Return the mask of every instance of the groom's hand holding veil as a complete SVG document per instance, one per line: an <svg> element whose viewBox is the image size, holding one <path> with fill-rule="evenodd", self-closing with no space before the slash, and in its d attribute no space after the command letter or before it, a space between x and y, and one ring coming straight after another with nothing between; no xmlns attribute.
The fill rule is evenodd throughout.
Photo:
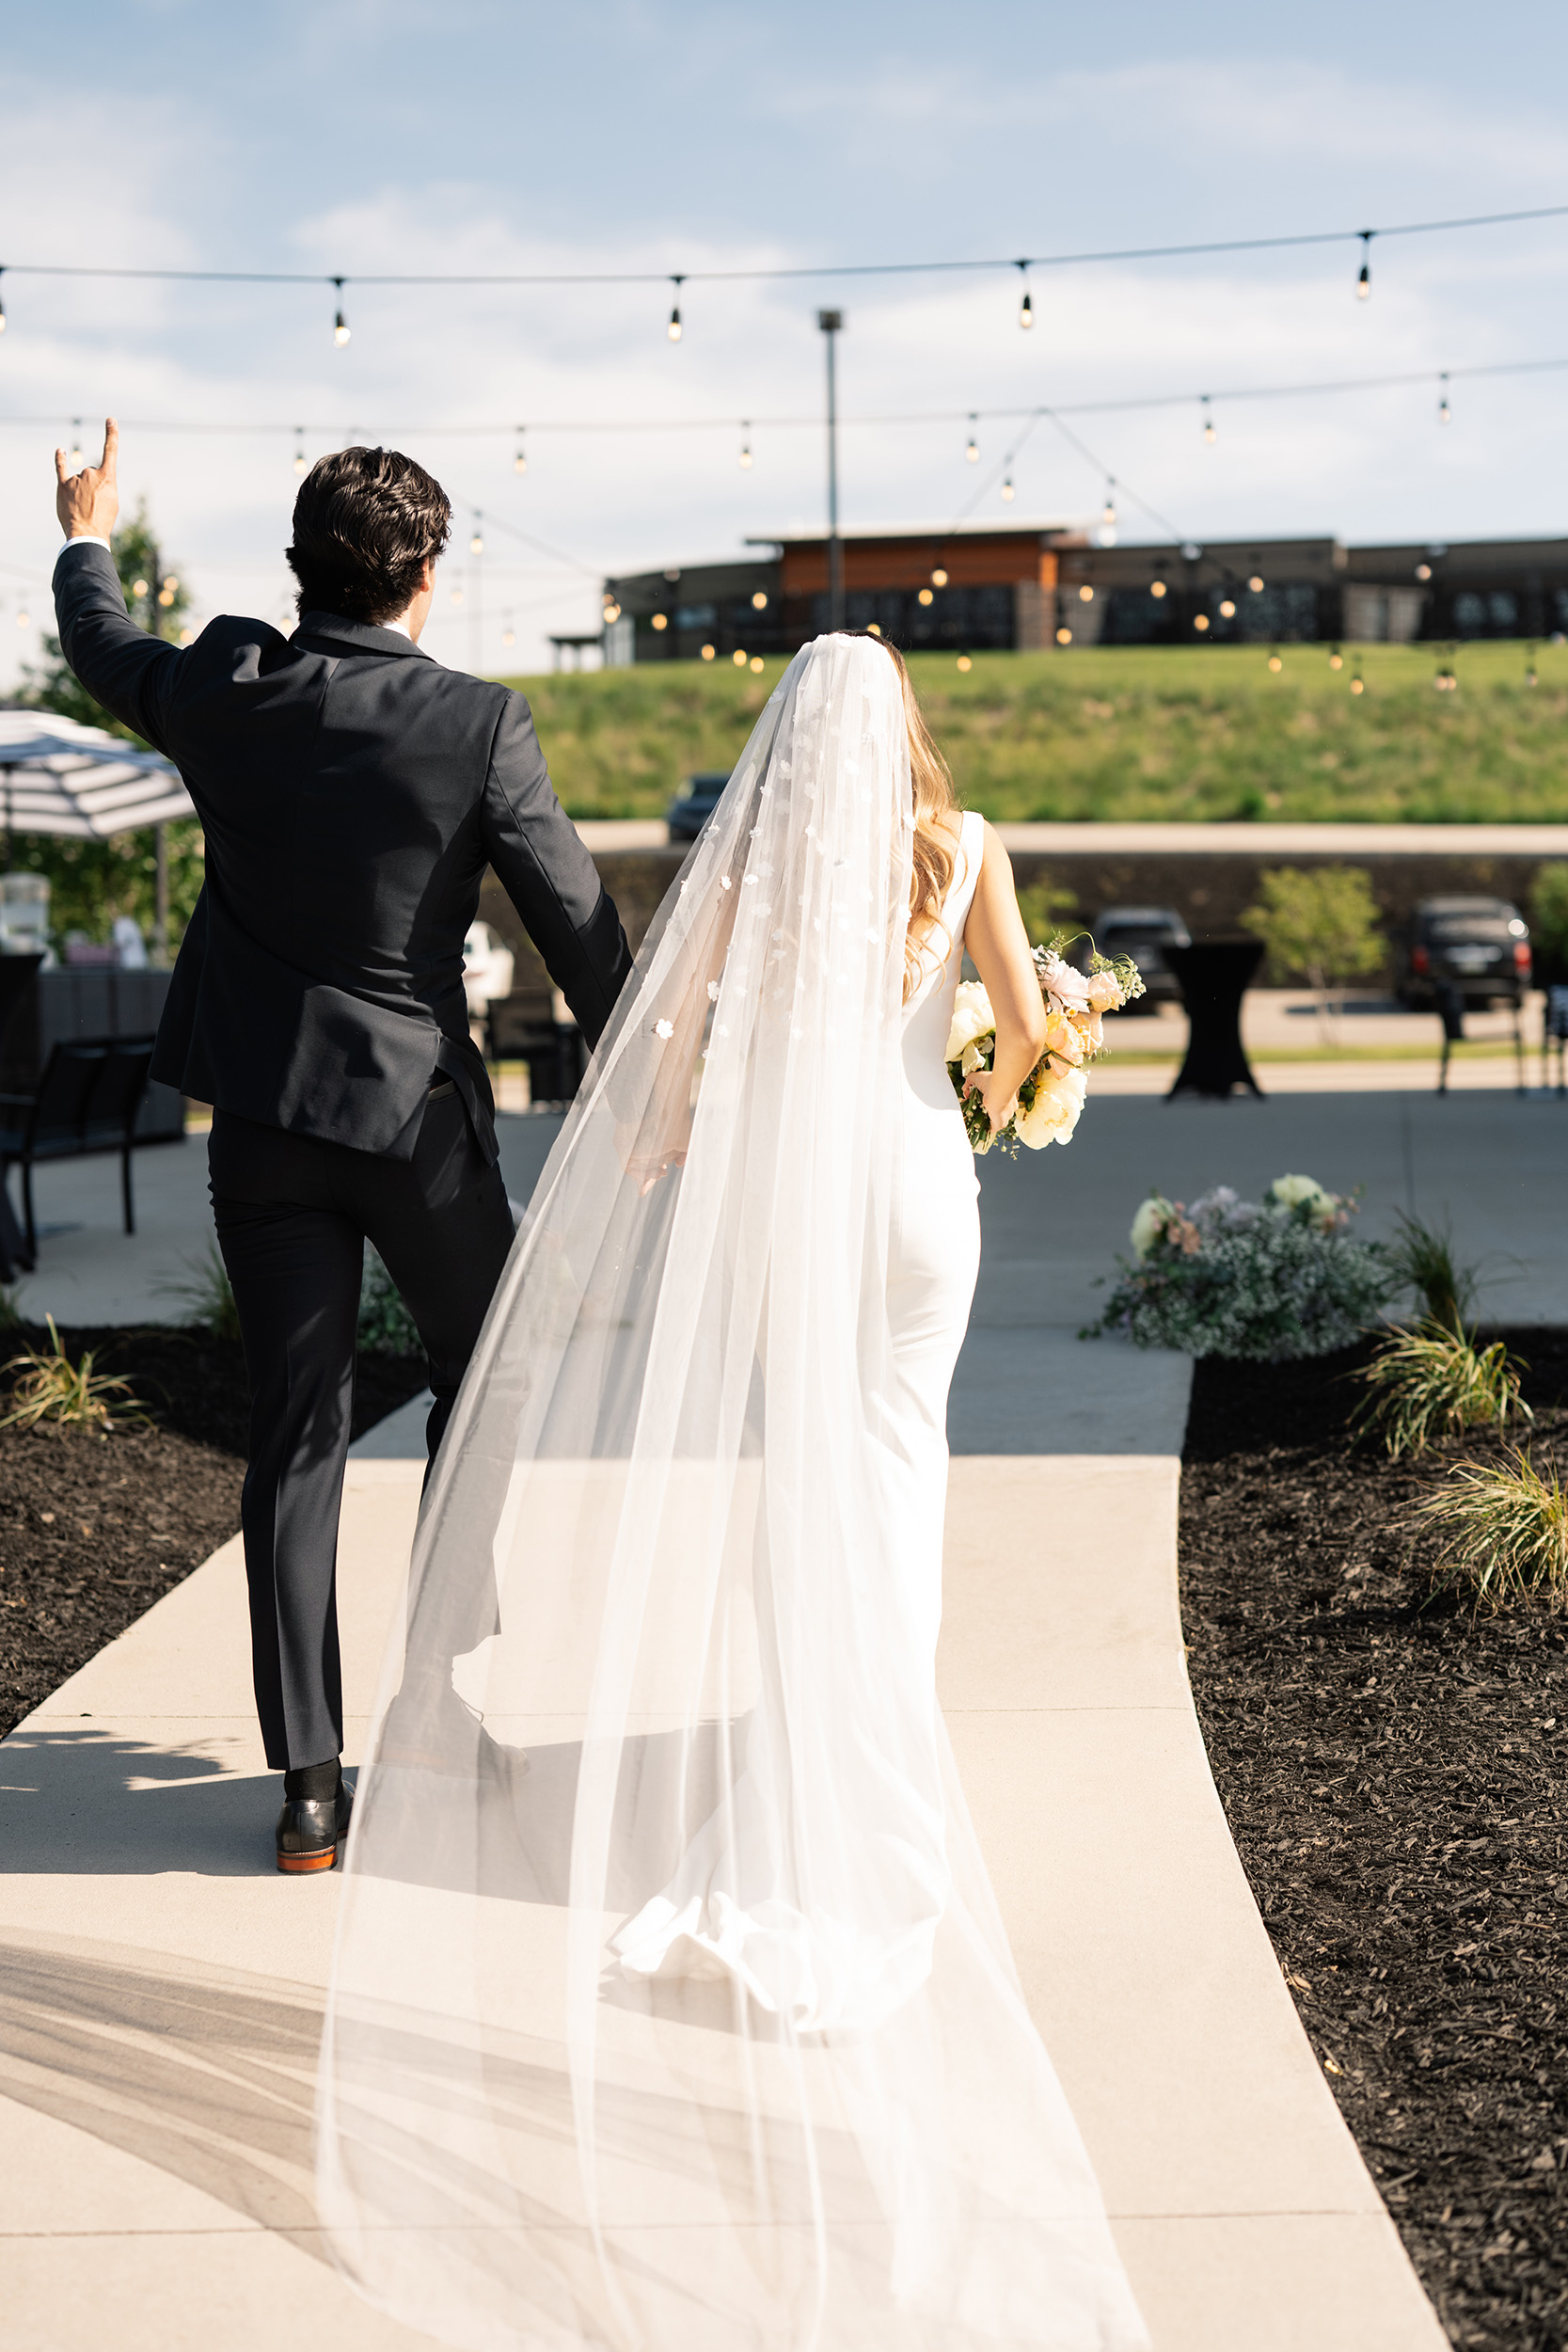
<svg viewBox="0 0 1568 2352"><path fill-rule="evenodd" d="M56 512L66 539L91 535L110 540L119 514L117 466L119 433L115 419L105 420L103 453L98 467L85 467L73 475L68 471L67 452L57 447L55 453L56 476Z"/></svg>

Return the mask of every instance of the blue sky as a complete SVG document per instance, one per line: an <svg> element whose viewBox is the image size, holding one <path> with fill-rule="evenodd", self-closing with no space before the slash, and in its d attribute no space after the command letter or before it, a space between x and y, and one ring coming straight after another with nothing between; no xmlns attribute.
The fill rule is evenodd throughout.
<svg viewBox="0 0 1568 2352"><path fill-rule="evenodd" d="M967 411L1568 357L1568 220L1378 246L1371 301L1356 303L1353 247L1038 272L1028 336L1006 275L687 287L681 343L666 340L667 288L348 292L351 343L334 348L328 289L110 285L5 276L0 397L0 688L32 646L54 546L49 451L111 405L128 421L124 466L200 607L282 613L294 437L234 428L305 421L310 455L349 434L399 440L434 468L464 509L430 644L446 660L492 668L542 663L546 630L594 627L601 572L724 554L749 536L821 522L820 432L757 422L744 471L737 430L565 432L570 424L816 417L822 394L818 302L841 302L844 520L950 522L981 492L978 516L1084 523L1117 475L1123 538L1145 536L1134 496L1193 537L1304 532L1428 539L1568 531L1563 428L1568 373L1455 383L1447 430L1431 386L1277 403L1213 403L1219 438L1206 447L1195 407L1077 418L1091 462L1043 425L1017 452L1010 506L991 482L1019 428L985 419L978 469L963 460ZM1568 18L1560 8L1321 6L1307 14L1229 6L797 5L786 11L697 5L499 6L491 0L333 0L228 9L180 0L28 7L0 4L0 261L361 270L689 269L1043 251L1278 232L1568 202ZM442 434L437 426L528 421L529 473L515 476L512 437ZM468 509L483 511L484 554L468 557ZM939 411L929 424L856 424L910 411Z"/></svg>

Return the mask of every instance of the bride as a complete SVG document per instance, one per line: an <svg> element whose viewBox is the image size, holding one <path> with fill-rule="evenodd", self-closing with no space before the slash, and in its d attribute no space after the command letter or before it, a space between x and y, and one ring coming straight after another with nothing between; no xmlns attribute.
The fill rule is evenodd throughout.
<svg viewBox="0 0 1568 2352"><path fill-rule="evenodd" d="M408 1608L358 1788L321 2079L318 2185L335 2260L366 2296L404 2322L473 2352L1132 2352L1147 2344L1078 2133L1024 2003L936 1702L948 1388L969 1313L979 1251L976 1178L942 1055L966 948L997 1010L996 1069L972 1080L999 1126L1042 1045L1042 1005L1003 848L978 817L958 814L898 656L877 638L824 636L791 662L655 925L538 1186L440 1454L416 1539Z"/></svg>

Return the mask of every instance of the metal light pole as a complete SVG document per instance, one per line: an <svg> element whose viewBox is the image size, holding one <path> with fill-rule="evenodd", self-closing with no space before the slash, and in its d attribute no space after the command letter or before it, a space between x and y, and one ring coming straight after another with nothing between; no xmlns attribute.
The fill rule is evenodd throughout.
<svg viewBox="0 0 1568 2352"><path fill-rule="evenodd" d="M843 552L838 532L838 492L837 488L835 340L843 326L843 313L835 309L818 311L818 325L826 339L827 373L828 536L829 629L842 629L845 620Z"/></svg>

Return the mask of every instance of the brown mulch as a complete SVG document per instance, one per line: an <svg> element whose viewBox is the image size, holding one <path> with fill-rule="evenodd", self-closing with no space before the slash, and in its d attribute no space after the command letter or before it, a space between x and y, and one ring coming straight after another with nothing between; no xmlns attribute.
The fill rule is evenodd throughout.
<svg viewBox="0 0 1568 2352"><path fill-rule="evenodd" d="M1196 1367L1183 1466L1180 1544L1183 1617L1196 1706L1232 1833L1299 2010L1342 2110L1454 2344L1516 2352L1560 2352L1568 2343L1568 1620L1541 1607L1478 1620L1451 1598L1430 1598L1431 1538L1408 1528L1409 1509L1460 1456L1497 1456L1505 1441L1481 1437L1414 1465L1352 1444L1346 1424L1355 1393L1340 1377L1367 1352L1278 1367L1207 1362ZM1568 1464L1568 1331L1534 1329L1507 1335L1530 1365L1524 1391L1537 1416L1527 1440L1537 1460Z"/></svg>
<svg viewBox="0 0 1568 2352"><path fill-rule="evenodd" d="M119 1428L106 1438L85 1428L48 1423L32 1431L0 1428L0 1736L231 1535L238 1528L248 1421L248 1395L240 1344L198 1331L82 1328L61 1332L72 1359L92 1347L98 1370L125 1375L153 1420L150 1428ZM424 1386L424 1360L361 1355L357 1370L354 1429L356 1437ZM0 1364L29 1343L46 1344L45 1332L0 1330ZM11 1381L0 1375L0 1411Z"/></svg>

